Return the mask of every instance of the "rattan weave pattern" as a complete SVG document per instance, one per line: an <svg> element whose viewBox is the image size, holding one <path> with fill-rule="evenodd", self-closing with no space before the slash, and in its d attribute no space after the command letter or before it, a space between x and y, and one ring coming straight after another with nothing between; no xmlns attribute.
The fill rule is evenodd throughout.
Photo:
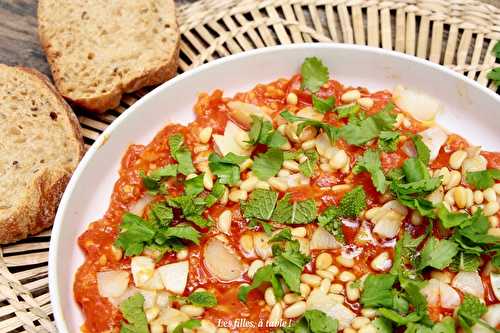
<svg viewBox="0 0 500 333"><path fill-rule="evenodd" d="M217 58L255 48L283 44L309 42L335 42L363 44L403 52L443 64L493 89L493 84L488 82L486 75L495 66L495 58L491 52L494 45L500 38L500 9L477 1L463 0L365 0L240 0L203 0L177 8L182 35L180 73ZM56 332L48 292L48 271L47 264L50 230L13 245L0 247L0 332ZM91 144L105 128L125 110L149 90L144 89L132 94L126 95L118 108L99 115L78 111L87 146Z"/></svg>

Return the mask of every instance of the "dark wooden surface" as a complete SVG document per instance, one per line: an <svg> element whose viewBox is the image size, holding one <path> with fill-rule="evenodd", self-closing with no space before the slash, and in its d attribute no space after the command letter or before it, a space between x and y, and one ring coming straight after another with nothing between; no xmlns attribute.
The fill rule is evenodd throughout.
<svg viewBox="0 0 500 333"><path fill-rule="evenodd" d="M50 76L48 65L39 43L37 33L37 27L36 14L37 0L0 0L0 63L4 63L10 65L18 65L32 67ZM500 7L500 0L483 0L483 1ZM197 1L195 0L176 0L176 4L182 4Z"/></svg>
<svg viewBox="0 0 500 333"><path fill-rule="evenodd" d="M0 62L9 65L25 66L37 69L50 77L50 71L44 54L40 46L37 33L37 23L36 14L37 0L0 0ZM183 4L196 1L194 0L176 0L177 5Z"/></svg>

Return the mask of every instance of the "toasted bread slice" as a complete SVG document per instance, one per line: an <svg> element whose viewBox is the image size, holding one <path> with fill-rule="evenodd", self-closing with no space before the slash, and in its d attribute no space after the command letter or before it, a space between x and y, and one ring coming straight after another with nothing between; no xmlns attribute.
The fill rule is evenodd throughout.
<svg viewBox="0 0 500 333"><path fill-rule="evenodd" d="M2 135L0 141L0 230L0 244L10 243L39 232L52 225L58 203L68 181L84 151L84 147L79 124L70 107L43 75L31 69L7 66L0 64L0 131Z"/></svg>
<svg viewBox="0 0 500 333"><path fill-rule="evenodd" d="M39 37L48 59L56 86L63 96L76 104L93 111L101 112L118 106L123 93L131 92L145 86L160 84L175 75L177 67L180 37L175 14L175 5L173 0L129 0L113 1L91 0L40 0L38 7Z"/></svg>

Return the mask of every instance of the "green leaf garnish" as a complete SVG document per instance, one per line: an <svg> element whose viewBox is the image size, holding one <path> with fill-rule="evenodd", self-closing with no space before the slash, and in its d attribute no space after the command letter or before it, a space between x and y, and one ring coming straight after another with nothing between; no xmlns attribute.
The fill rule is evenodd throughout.
<svg viewBox="0 0 500 333"><path fill-rule="evenodd" d="M282 199L278 201L276 208L273 213L271 219L276 222L286 224L306 224L312 222L316 218L317 214L316 205L313 199L308 200L291 202L291 194L287 193Z"/></svg>
<svg viewBox="0 0 500 333"><path fill-rule="evenodd" d="M168 137L168 142L170 149L170 153L173 158L178 162L178 172L183 174L187 176L188 175L196 171L193 165L191 156L191 152L185 147L184 142L184 137L180 134L176 134Z"/></svg>
<svg viewBox="0 0 500 333"><path fill-rule="evenodd" d="M283 152L276 148L271 148L266 152L258 155L254 160L252 167L252 171L255 176L259 179L264 181L276 175L279 171L283 163Z"/></svg>
<svg viewBox="0 0 500 333"><path fill-rule="evenodd" d="M473 172L467 172L466 177L467 183L471 185L475 188L480 190L484 190L491 187L495 184L495 180L500 180L500 169L490 169L486 170Z"/></svg>
<svg viewBox="0 0 500 333"><path fill-rule="evenodd" d="M149 328L147 319L143 308L144 302L144 295L138 293L128 298L120 304L120 310L126 322L122 321L120 333L149 333Z"/></svg>
<svg viewBox="0 0 500 333"><path fill-rule="evenodd" d="M382 169L380 158L380 152L372 150L367 150L358 160L353 170L355 174L365 171L370 173L373 184L378 192L383 193L387 190L387 184L385 176Z"/></svg>
<svg viewBox="0 0 500 333"><path fill-rule="evenodd" d="M301 73L302 79L301 88L306 89L312 92L317 92L323 84L327 83L329 78L329 74L328 69L322 62L319 58L315 57L310 57L305 59L301 67Z"/></svg>
<svg viewBox="0 0 500 333"><path fill-rule="evenodd" d="M335 104L335 96L332 96L325 99L322 99L316 96L317 95L312 95L312 100L313 106L315 110L322 114L324 114L329 111L331 111Z"/></svg>

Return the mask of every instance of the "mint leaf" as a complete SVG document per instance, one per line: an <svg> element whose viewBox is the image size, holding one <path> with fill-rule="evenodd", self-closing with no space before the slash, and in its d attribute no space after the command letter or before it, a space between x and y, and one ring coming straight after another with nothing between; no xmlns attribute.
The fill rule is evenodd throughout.
<svg viewBox="0 0 500 333"><path fill-rule="evenodd" d="M366 279L363 285L363 290L361 295L360 302L363 306L370 308L383 307L391 308L393 305L393 292L392 287L396 280L396 276L389 274L370 274Z"/></svg>
<svg viewBox="0 0 500 333"><path fill-rule="evenodd" d="M338 114L339 119L346 118L350 118L357 114L360 110L360 108L359 104L355 103L354 104L350 104L346 105L338 106L335 110Z"/></svg>
<svg viewBox="0 0 500 333"><path fill-rule="evenodd" d="M306 224L311 222L315 219L317 215L317 211L315 201L312 199L301 201L291 202L291 194L287 193L281 200L279 200L272 216L271 219L276 222L286 224Z"/></svg>
<svg viewBox="0 0 500 333"><path fill-rule="evenodd" d="M138 172L141 178L144 186L151 192L155 195L160 189L162 179L167 177L176 176L177 174L177 165L169 165L150 171L147 176L143 171Z"/></svg>
<svg viewBox="0 0 500 333"><path fill-rule="evenodd" d="M322 114L324 114L329 111L331 111L335 104L335 96L328 97L327 99L322 99L316 96L317 95L312 95L312 100L313 106L315 110Z"/></svg>
<svg viewBox="0 0 500 333"><path fill-rule="evenodd" d="M459 226L463 226L469 222L469 215L464 213L458 212L450 212L442 202L437 207L437 214L440 220L443 227L448 229Z"/></svg>
<svg viewBox="0 0 500 333"><path fill-rule="evenodd" d="M148 219L155 222L161 226L167 226L172 222L174 215L171 207L167 207L164 203L153 203L148 214Z"/></svg>
<svg viewBox="0 0 500 333"><path fill-rule="evenodd" d="M450 264L449 269L456 272L462 271L471 272L476 272L481 264L481 260L479 255L475 254L467 253L462 251L457 254L453 259L452 263Z"/></svg>
<svg viewBox="0 0 500 333"><path fill-rule="evenodd" d="M397 149L397 145L399 141L399 137L400 137L399 133L395 131L381 131L379 135L378 146L382 151L387 152L395 152Z"/></svg>
<svg viewBox="0 0 500 333"><path fill-rule="evenodd" d="M144 295L138 293L128 298L120 304L120 310L124 318L128 322L121 321L121 332L134 333L149 333L149 328L147 319L143 309L144 301Z"/></svg>
<svg viewBox="0 0 500 333"><path fill-rule="evenodd" d="M222 184L226 184L233 185L237 183L240 179L240 169L239 165L247 159L249 159L245 156L240 156L233 153L230 153L223 157L220 156L212 152L209 157L209 167L212 173L213 174L218 177L218 181Z"/></svg>
<svg viewBox="0 0 500 333"><path fill-rule="evenodd" d="M189 330L196 328L201 327L201 321L197 319L190 319L177 325L173 332L174 333L183 333L184 331L184 329L191 329Z"/></svg>
<svg viewBox="0 0 500 333"><path fill-rule="evenodd" d="M186 195L191 196L196 196L202 192L203 192L204 188L203 181L204 174L201 174L197 176L187 180L185 180L184 185L184 190Z"/></svg>
<svg viewBox="0 0 500 333"><path fill-rule="evenodd" d="M262 117L252 116L252 124L251 128L249 132L249 144L254 145L260 143L272 148L278 148L286 144L287 140L282 134L274 129L272 123L263 119Z"/></svg>
<svg viewBox="0 0 500 333"><path fill-rule="evenodd" d="M291 326L284 328L286 333L334 333L338 331L339 324L338 320L330 317L323 312L318 310L307 310L301 318L295 322L293 326Z"/></svg>
<svg viewBox="0 0 500 333"><path fill-rule="evenodd" d="M273 213L278 197L278 193L273 191L261 189L257 189L251 193L247 201L242 204L242 209L244 217L249 218L249 219L254 218L264 220L269 220Z"/></svg>
<svg viewBox="0 0 500 333"><path fill-rule="evenodd" d="M284 280L289 289L294 292L300 293L300 277L305 265L310 261L310 258L300 252L300 243L297 241L290 241L285 243L285 249L275 256L273 263L273 267L275 274L280 275ZM275 252L276 248L273 248L273 253Z"/></svg>
<svg viewBox="0 0 500 333"><path fill-rule="evenodd" d="M259 288L262 284L266 283L270 283L272 285L274 293L277 299L281 299L284 295L283 289L275 273L272 265L267 265L257 270L252 281L251 285L247 286L241 286L238 295L238 299L243 302L247 301L248 294L253 290Z"/></svg>
<svg viewBox="0 0 500 333"><path fill-rule="evenodd" d="M154 237L156 233L155 227L140 217L131 213L125 213L122 217L122 222L120 226L120 231L114 245L124 250L125 256L129 256L140 255L144 248L144 243L150 242Z"/></svg>
<svg viewBox="0 0 500 333"><path fill-rule="evenodd" d="M287 121L292 123L296 122L300 122L297 128L297 135L300 135L305 127L312 126L321 129L326 133L329 138L331 142L335 142L339 135L339 129L329 124L320 121L302 117L299 117L294 115L288 111L284 111L279 114Z"/></svg>
<svg viewBox="0 0 500 333"><path fill-rule="evenodd" d="M176 134L168 137L168 142L170 149L170 153L173 158L178 162L178 172L183 174L187 176L192 173L196 172L192 162L191 153L184 145L184 137L180 134Z"/></svg>
<svg viewBox="0 0 500 333"><path fill-rule="evenodd" d="M436 269L443 269L449 266L452 262L453 258L458 252L458 245L452 241L444 239L440 240L434 237L429 237L422 250L420 256L418 260L417 269L420 271L427 267L432 267Z"/></svg>
<svg viewBox="0 0 500 333"><path fill-rule="evenodd" d="M481 171L473 172L467 172L466 177L466 182L471 185L476 189L483 190L493 186L495 184L495 180L500 180L500 169L490 169Z"/></svg>
<svg viewBox="0 0 500 333"><path fill-rule="evenodd" d="M276 148L270 148L267 152L260 154L255 158L252 168L253 173L258 179L262 180L266 180L276 175L279 171L283 163L283 152Z"/></svg>
<svg viewBox="0 0 500 333"><path fill-rule="evenodd" d="M175 225L177 226L167 228L160 231L161 242L157 237L156 241L161 243L172 238L188 240L198 245L201 237L201 234L197 230L190 226L184 225Z"/></svg>
<svg viewBox="0 0 500 333"><path fill-rule="evenodd" d="M299 168L301 172L304 176L309 177L313 176L314 173L314 169L319 158L318 154L315 150L305 151L304 153L307 158L307 160L299 165Z"/></svg>
<svg viewBox="0 0 500 333"><path fill-rule="evenodd" d="M187 298L188 302L189 302L194 305L207 308L213 307L217 305L218 304L217 299L212 293L204 291L199 291L201 292L194 292L190 294Z"/></svg>
<svg viewBox="0 0 500 333"><path fill-rule="evenodd" d="M412 138L417 154L417 158L421 161L426 165L429 163L430 157L430 151L426 144L422 141L422 137L420 135L416 135L412 137Z"/></svg>
<svg viewBox="0 0 500 333"><path fill-rule="evenodd" d="M306 89L312 92L317 92L323 84L327 83L329 78L329 74L328 69L322 62L319 58L315 57L310 57L305 59L301 67L301 73L302 79L301 88Z"/></svg>
<svg viewBox="0 0 500 333"><path fill-rule="evenodd" d="M291 229L289 228L285 228L277 233L272 237L269 239L268 243L286 241L291 241L292 239Z"/></svg>
<svg viewBox="0 0 500 333"><path fill-rule="evenodd" d="M368 172L371 176L372 182L378 192L383 193L386 191L387 187L386 179L382 169L380 158L380 152L372 150L367 150L358 160L353 170L354 173L357 174L364 171Z"/></svg>
<svg viewBox="0 0 500 333"><path fill-rule="evenodd" d="M220 181L216 181L213 186L212 190L204 199L206 206L209 207L213 206L223 195L225 191L225 187Z"/></svg>

